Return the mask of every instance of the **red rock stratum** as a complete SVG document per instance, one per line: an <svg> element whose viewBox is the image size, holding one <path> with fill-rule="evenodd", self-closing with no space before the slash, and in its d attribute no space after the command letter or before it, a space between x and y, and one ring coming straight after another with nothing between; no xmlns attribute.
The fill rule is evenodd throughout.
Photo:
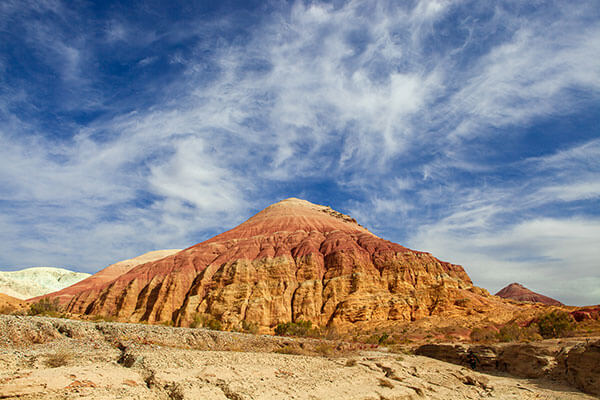
<svg viewBox="0 0 600 400"><path fill-rule="evenodd" d="M512 283L499 291L496 295L505 299L511 299L513 300L540 303L548 305L560 306L563 304L556 300L546 296L534 292L529 289L518 283Z"/></svg>
<svg viewBox="0 0 600 400"><path fill-rule="evenodd" d="M239 327L243 321L255 323L263 328L271 328L281 322L307 320L319 325L352 323L366 321L413 320L455 309L461 300L480 302L485 291L475 287L461 266L440 261L428 253L412 250L375 236L350 217L328 208L292 197L270 206L235 228L189 248L161 259L136 266L113 280L97 287L80 290L69 302L67 308L72 313L112 316L124 321L171 322L184 326L188 325L196 313L210 313L228 327Z"/></svg>
<svg viewBox="0 0 600 400"><path fill-rule="evenodd" d="M138 265L157 260L178 252L181 249L169 249L167 250L157 250L146 253L131 259L120 261L109 266L81 281L59 291L51 293L50 295L39 296L28 300L33 302L45 297L49 297L58 299L60 304L64 305L68 303L77 295L85 291L90 297L96 294L109 283Z"/></svg>

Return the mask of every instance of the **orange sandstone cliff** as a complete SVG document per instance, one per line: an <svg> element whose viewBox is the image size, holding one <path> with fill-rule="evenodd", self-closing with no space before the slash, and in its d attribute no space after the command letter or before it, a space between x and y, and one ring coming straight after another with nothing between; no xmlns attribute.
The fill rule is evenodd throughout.
<svg viewBox="0 0 600 400"><path fill-rule="evenodd" d="M196 313L207 313L220 320L227 327L239 327L243 321L254 323L263 328L271 328L281 322L307 320L319 325L374 321L413 320L454 309L464 297L485 297L486 291L475 287L461 266L440 261L428 253L412 250L375 236L350 217L323 206L292 198L269 206L242 224L213 238L161 259L136 266L113 280L96 287L80 290L71 297L66 309L73 313L112 316L125 321L170 322L184 326L188 325Z"/></svg>

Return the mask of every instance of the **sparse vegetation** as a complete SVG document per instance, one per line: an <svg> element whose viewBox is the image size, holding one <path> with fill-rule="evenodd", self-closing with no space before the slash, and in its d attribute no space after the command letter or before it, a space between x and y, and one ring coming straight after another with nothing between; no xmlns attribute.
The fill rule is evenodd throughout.
<svg viewBox="0 0 600 400"><path fill-rule="evenodd" d="M318 355L326 357L330 357L334 355L336 351L335 346L329 343L322 342L315 346L314 350Z"/></svg>
<svg viewBox="0 0 600 400"><path fill-rule="evenodd" d="M497 335L500 342L512 342L517 341L521 339L521 329L517 324L513 323L509 323L502 327Z"/></svg>
<svg viewBox="0 0 600 400"><path fill-rule="evenodd" d="M275 334L279 336L290 336L313 337L318 337L320 332L318 328L313 328L312 321L308 321L298 320L300 321L293 322L279 323L275 329Z"/></svg>
<svg viewBox="0 0 600 400"><path fill-rule="evenodd" d="M346 367L352 367L357 365L357 363L356 359L348 359L345 364Z"/></svg>
<svg viewBox="0 0 600 400"><path fill-rule="evenodd" d="M29 315L38 315L55 317L60 316L62 311L57 298L51 300L47 298L41 298L38 302L30 304Z"/></svg>
<svg viewBox="0 0 600 400"><path fill-rule="evenodd" d="M513 322L505 325L501 328L497 335L498 340L501 342L530 341L540 340L543 338L538 334L538 329L536 325L531 325L527 327L521 327L517 324Z"/></svg>
<svg viewBox="0 0 600 400"><path fill-rule="evenodd" d="M537 323L540 335L545 338L553 338L562 337L573 331L574 327L573 319L569 313L563 311L555 310L540 317Z"/></svg>
<svg viewBox="0 0 600 400"><path fill-rule="evenodd" d="M71 354L65 351L59 351L59 352L52 354L47 357L45 361L45 365L51 368L55 368L68 365L72 358Z"/></svg>
<svg viewBox="0 0 600 400"><path fill-rule="evenodd" d="M195 314L192 322L190 325L191 328L197 328L202 327L213 330L223 330L222 327L221 322L209 314L200 313Z"/></svg>
<svg viewBox="0 0 600 400"><path fill-rule="evenodd" d="M477 327L470 332L470 337L473 342L494 342L497 338L497 332L494 328L490 327L481 328Z"/></svg>
<svg viewBox="0 0 600 400"><path fill-rule="evenodd" d="M367 338L366 343L369 344L375 344L379 345L390 344L392 343L390 336L387 332L384 332L380 334L374 334Z"/></svg>
<svg viewBox="0 0 600 400"><path fill-rule="evenodd" d="M302 349L302 348L289 345L286 345L281 348L274 351L276 353L282 354L299 355L308 355L307 351Z"/></svg>
<svg viewBox="0 0 600 400"><path fill-rule="evenodd" d="M92 321L97 322L115 322L116 320L116 318L111 316L99 315L94 315L91 319Z"/></svg>
<svg viewBox="0 0 600 400"><path fill-rule="evenodd" d="M259 328L257 324L253 322L249 322L244 320L243 322L242 320L242 331L246 333L255 334L257 334L259 330Z"/></svg>
<svg viewBox="0 0 600 400"><path fill-rule="evenodd" d="M0 308L0 314L10 315L14 315L19 313L17 309L14 307L10 305L5 305L1 307Z"/></svg>

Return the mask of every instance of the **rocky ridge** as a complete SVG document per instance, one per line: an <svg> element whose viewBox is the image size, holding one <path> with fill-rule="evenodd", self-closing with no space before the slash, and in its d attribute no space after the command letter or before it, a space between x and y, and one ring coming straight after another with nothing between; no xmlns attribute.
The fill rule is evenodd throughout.
<svg viewBox="0 0 600 400"><path fill-rule="evenodd" d="M67 305L68 311L77 314L105 315L132 322L170 322L186 327L198 313L209 314L218 319L227 327L239 327L243 320L269 330L281 322L307 320L319 325L341 325L364 321L413 320L455 309L455 302L466 297L476 297L485 303L485 291L475 287L461 266L441 261L428 253L409 249L377 237L350 217L324 206L293 198L273 204L237 227L175 254L137 266L110 282L75 293Z"/></svg>
<svg viewBox="0 0 600 400"><path fill-rule="evenodd" d="M415 353L455 364L468 366L479 371L492 372L505 372L515 376L526 378L536 378L545 377L557 381L565 382L589 394L600 395L600 338L574 339L555 339L542 342L522 343L506 343L481 345L459 344L427 344L418 348Z"/></svg>
<svg viewBox="0 0 600 400"><path fill-rule="evenodd" d="M529 289L518 283L512 283L499 291L496 295L505 299L510 299L512 300L529 302L540 303L548 305L559 306L563 305L562 303L556 300L551 298L532 291Z"/></svg>

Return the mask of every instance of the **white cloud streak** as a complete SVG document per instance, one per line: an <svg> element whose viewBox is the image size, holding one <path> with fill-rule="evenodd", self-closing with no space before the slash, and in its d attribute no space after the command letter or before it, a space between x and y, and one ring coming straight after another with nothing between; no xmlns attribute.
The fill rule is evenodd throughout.
<svg viewBox="0 0 600 400"><path fill-rule="evenodd" d="M228 18L192 29L163 33L143 31L119 18L103 24L101 40L115 47L134 41L142 47L167 38L209 38L187 52L158 55L184 70L173 82L160 88L161 97L149 107L140 107L134 112L118 112L107 101L106 93L97 93L90 38L53 35L53 24L29 31L28 43L35 43L48 64L60 72L68 88L84 88L83 96L72 90L64 108L103 109L111 113L96 121L73 129L74 137L63 141L49 140L45 127L24 121L9 111L17 100L15 92L0 98L2 147L0 166L1 199L11 211L1 217L5 227L0 238L6 244L5 263L77 265L89 271L146 250L191 245L200 235L237 224L252 210L279 199L274 186L314 178L328 179L366 199L343 204L362 222L375 229L457 262L463 260L477 280L501 248L522 243L508 240L515 236L530 244L496 262L507 271L523 270L527 264L513 260L541 257L553 271L570 257L577 257L569 273L581 280L593 274L590 252L567 237L555 238L537 234L549 226L572 233L580 222L586 224L578 243L589 243L596 230L597 219L574 216L548 217L541 208L561 202L594 201L599 195L598 140L507 167L531 170L531 177L521 177L518 182L493 182L477 188L466 184L457 174L485 174L499 167L469 159L470 145L518 125L526 126L551 115L567 115L599 100L600 60L589 55L600 53L600 23L585 18L593 12L594 2L522 17L497 5L490 18L477 19L464 10L472 5L457 1L420 1L411 9L389 2L350 1L342 6L296 2L290 9L265 17L244 39L229 41L212 36L210 29L229 26ZM443 32L452 11L463 16L452 23L467 33L453 42ZM489 286L498 285L508 274L494 270ZM134 60L150 68L157 62L154 54ZM474 247L474 259L464 256ZM570 252L573 247L582 252L578 257ZM532 261L534 268L543 268L541 262ZM137 109L135 99L126 104ZM585 92L585 100L573 93Z"/></svg>

